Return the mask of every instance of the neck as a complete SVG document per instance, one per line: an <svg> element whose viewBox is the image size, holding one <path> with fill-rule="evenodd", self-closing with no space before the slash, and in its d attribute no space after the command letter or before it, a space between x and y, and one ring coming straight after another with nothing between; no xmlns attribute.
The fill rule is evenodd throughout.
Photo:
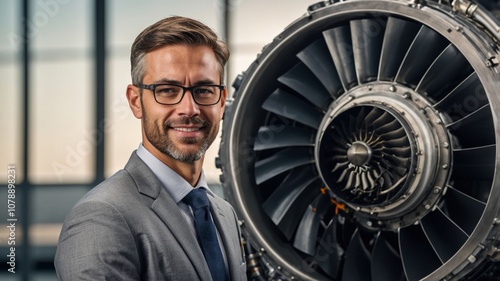
<svg viewBox="0 0 500 281"><path fill-rule="evenodd" d="M148 144L143 143L144 147L154 155L158 159L167 166L178 174L187 181L190 185L194 187L198 182L201 174L203 163L204 157L196 161L192 162L182 162L172 158L172 157L163 153L159 151L154 147L148 143Z"/></svg>
<svg viewBox="0 0 500 281"><path fill-rule="evenodd" d="M162 162L173 170L186 180L190 185L194 187L198 182L201 174L202 168L202 163L203 159L201 159L192 163L181 162L173 159L169 156L163 156L167 159L160 159Z"/></svg>

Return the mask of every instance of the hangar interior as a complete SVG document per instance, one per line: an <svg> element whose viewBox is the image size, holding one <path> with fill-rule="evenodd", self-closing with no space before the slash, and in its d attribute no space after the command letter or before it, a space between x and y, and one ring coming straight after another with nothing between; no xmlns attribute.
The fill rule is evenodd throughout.
<svg viewBox="0 0 500 281"><path fill-rule="evenodd" d="M0 195L0 280L55 280L53 258L62 221L75 202L92 187L121 168L140 141L139 124L130 113L123 92L129 81L129 46L138 32L158 19L173 14L194 17L212 26L229 44L232 56L226 70L227 83L232 99L224 118L220 136L207 155L205 170L212 190L231 201L240 218L247 258L249 280L471 280L500 281L500 185L499 168L500 52L499 33L500 1L394 0L265 1L259 0L122 1L10 0L0 2L0 78L4 89L0 101L6 108L0 112L3 135L0 141L1 166L5 167ZM15 239L16 274L8 273L8 267L12 233ZM16 185L14 193L7 183ZM7 227L15 222L15 230Z"/></svg>

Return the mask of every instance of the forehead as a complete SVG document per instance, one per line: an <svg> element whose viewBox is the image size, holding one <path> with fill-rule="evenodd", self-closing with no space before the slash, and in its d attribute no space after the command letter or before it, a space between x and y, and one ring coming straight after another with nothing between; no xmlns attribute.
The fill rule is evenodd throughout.
<svg viewBox="0 0 500 281"><path fill-rule="evenodd" d="M214 52L210 47L205 46L170 45L161 47L147 53L145 58L146 62L144 81L147 77L150 82L160 80L173 80L182 82L204 80L212 80L215 82L219 80L221 68L216 59Z"/></svg>

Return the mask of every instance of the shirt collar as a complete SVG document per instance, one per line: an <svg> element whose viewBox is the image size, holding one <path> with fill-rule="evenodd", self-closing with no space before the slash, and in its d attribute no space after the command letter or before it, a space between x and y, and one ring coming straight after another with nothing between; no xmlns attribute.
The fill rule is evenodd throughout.
<svg viewBox="0 0 500 281"><path fill-rule="evenodd" d="M158 159L145 148L141 143L137 150L137 154L145 163L152 171L159 180L166 190L176 203L179 203L193 188L187 181L169 167L162 162ZM204 174L203 169L197 184L194 188L205 188L209 194L213 196L212 191L208 187Z"/></svg>

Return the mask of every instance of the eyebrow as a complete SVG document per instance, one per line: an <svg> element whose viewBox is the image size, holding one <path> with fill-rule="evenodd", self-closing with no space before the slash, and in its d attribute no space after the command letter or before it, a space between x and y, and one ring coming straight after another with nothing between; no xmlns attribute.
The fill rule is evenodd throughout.
<svg viewBox="0 0 500 281"><path fill-rule="evenodd" d="M170 84L183 86L183 83L177 80L163 79L159 79L161 80L154 81L154 84ZM190 86L209 85L214 85L216 84L213 80L207 79L203 79L205 80L201 80L197 81Z"/></svg>

